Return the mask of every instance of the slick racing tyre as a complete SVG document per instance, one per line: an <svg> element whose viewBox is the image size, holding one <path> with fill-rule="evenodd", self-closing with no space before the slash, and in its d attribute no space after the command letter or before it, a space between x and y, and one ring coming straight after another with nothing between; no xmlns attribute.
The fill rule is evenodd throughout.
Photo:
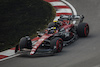
<svg viewBox="0 0 100 67"><path fill-rule="evenodd" d="M19 45L21 51L23 48L31 49L32 48L32 44L31 41L27 40L27 38L26 37L22 37L20 40Z"/></svg>
<svg viewBox="0 0 100 67"><path fill-rule="evenodd" d="M27 48L27 39L24 37L23 36L20 40L19 44L20 48L21 51L23 48Z"/></svg>
<svg viewBox="0 0 100 67"><path fill-rule="evenodd" d="M89 33L89 25L86 23L79 23L77 30L78 36L81 37L87 37Z"/></svg>
<svg viewBox="0 0 100 67"><path fill-rule="evenodd" d="M51 48L54 49L54 52L61 52L63 47L63 40L61 38L57 37L53 39L52 39L50 43Z"/></svg>

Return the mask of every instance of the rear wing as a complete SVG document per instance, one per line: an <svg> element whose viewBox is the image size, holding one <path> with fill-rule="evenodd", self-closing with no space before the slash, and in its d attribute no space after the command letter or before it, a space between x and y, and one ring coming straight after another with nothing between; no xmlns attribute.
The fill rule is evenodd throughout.
<svg viewBox="0 0 100 67"><path fill-rule="evenodd" d="M79 20L79 23L83 22L84 16L82 15L61 15L59 19L57 20L61 21L64 20L75 21Z"/></svg>

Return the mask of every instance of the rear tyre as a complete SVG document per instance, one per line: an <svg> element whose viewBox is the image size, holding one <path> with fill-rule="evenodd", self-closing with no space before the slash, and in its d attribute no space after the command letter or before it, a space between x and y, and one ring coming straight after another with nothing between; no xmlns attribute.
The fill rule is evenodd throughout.
<svg viewBox="0 0 100 67"><path fill-rule="evenodd" d="M79 23L77 30L78 36L81 37L87 37L89 33L89 25L86 23Z"/></svg>
<svg viewBox="0 0 100 67"><path fill-rule="evenodd" d="M53 39L52 39L50 43L51 48L55 51L53 52L61 52L63 47L63 40L61 38L57 37Z"/></svg>

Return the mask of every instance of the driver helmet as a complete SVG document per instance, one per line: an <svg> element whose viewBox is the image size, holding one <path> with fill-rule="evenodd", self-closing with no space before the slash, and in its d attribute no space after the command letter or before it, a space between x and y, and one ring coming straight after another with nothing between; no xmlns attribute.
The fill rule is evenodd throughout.
<svg viewBox="0 0 100 67"><path fill-rule="evenodd" d="M62 23L58 21L52 21L54 22L56 27L58 27L62 26Z"/></svg>
<svg viewBox="0 0 100 67"><path fill-rule="evenodd" d="M52 34L56 32L56 27L51 27L51 30L48 31L49 34Z"/></svg>

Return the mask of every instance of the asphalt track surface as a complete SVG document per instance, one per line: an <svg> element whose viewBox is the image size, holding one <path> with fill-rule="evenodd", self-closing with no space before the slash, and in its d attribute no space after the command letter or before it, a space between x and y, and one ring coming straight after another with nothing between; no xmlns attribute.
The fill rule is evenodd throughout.
<svg viewBox="0 0 100 67"><path fill-rule="evenodd" d="M88 22L90 26L90 33L88 37L86 38L79 38L77 41L70 45L66 47L64 47L62 52L60 53L55 54L55 56L36 56L38 57L34 56L31 56L21 55L4 61L0 62L0 67L100 67L100 26L99 28L100 24L100 0L66 0L69 2L75 7L78 13L79 14L83 14L85 16L85 20L84 21Z"/></svg>

